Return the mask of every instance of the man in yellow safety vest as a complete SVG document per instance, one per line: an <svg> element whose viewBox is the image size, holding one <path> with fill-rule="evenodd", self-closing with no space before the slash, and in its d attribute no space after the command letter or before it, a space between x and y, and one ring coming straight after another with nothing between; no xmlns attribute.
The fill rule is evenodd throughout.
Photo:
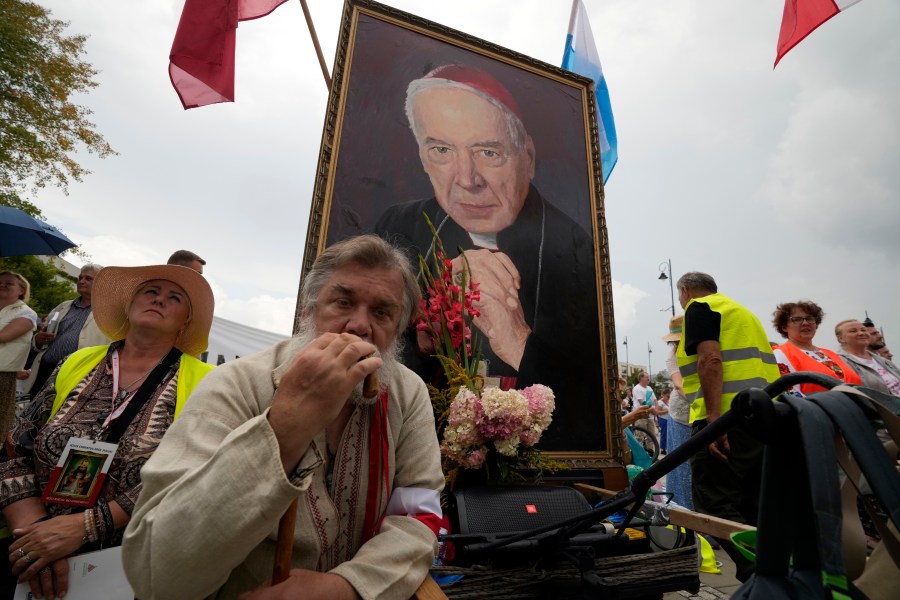
<svg viewBox="0 0 900 600"><path fill-rule="evenodd" d="M691 272L682 276L677 283L680 304L685 308L683 332L676 355L686 397L691 404L690 419L693 436L730 409L732 399L741 391L748 388L762 388L779 377L779 370L765 332L759 320L745 307L718 292L715 280L705 273ZM756 525L760 489L763 445L737 427L717 439L706 448L693 456L691 463L693 504L696 511L751 525ZM723 547L736 562L738 569L738 578L749 577L753 566L740 556L729 541L721 540Z"/></svg>

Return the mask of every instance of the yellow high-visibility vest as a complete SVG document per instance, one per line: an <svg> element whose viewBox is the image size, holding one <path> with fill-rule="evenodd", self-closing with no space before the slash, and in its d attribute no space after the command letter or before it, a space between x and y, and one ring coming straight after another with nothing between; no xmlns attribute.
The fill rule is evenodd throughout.
<svg viewBox="0 0 900 600"><path fill-rule="evenodd" d="M758 319L746 308L719 292L700 298L693 298L685 308L684 332L690 332L690 323L687 312L688 307L695 302L707 304L711 310L721 315L721 326L719 341L722 357L723 385L720 409L722 415L729 410L733 398L741 391L751 387L762 388L779 377L780 373L774 355L763 328ZM690 422L706 418L707 412L697 366L698 355L687 356L684 348L685 338L683 334L677 349L676 356L686 398L690 403Z"/></svg>
<svg viewBox="0 0 900 600"><path fill-rule="evenodd" d="M67 358L58 372L55 383L56 395L48 422L55 416L62 406L72 389L100 363L107 355L109 346L95 346L78 350ZM196 385L215 367L183 353L179 361L178 379L176 387L176 405L173 418L177 418L191 392Z"/></svg>
<svg viewBox="0 0 900 600"><path fill-rule="evenodd" d="M65 361L57 374L55 388L57 392L48 422L57 414L71 390L101 362L107 354L109 345L83 348L72 353ZM191 392L196 386L214 367L186 354L182 354L179 365L178 380L176 386L176 404L173 419L177 418ZM5 539L11 537L11 532L8 527L2 526L0 530L0 539Z"/></svg>

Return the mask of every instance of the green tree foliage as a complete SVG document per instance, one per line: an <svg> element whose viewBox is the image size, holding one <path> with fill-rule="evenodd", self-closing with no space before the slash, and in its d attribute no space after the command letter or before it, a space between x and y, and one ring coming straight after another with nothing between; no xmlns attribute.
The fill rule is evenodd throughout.
<svg viewBox="0 0 900 600"><path fill-rule="evenodd" d="M661 396L663 390L673 387L668 371L664 369L655 373L654 374L651 382L651 386L654 390L657 396Z"/></svg>
<svg viewBox="0 0 900 600"><path fill-rule="evenodd" d="M655 394L659 397L664 389L668 387L673 387L667 370L663 369L663 370L655 372L652 376L650 383L650 387L653 389ZM633 387L639 383L639 376L641 372L638 370L628 376L627 381L628 387Z"/></svg>
<svg viewBox="0 0 900 600"><path fill-rule="evenodd" d="M50 10L24 0L0 0L0 203L21 208L33 216L39 216L39 209L23 197L27 193L34 194L49 183L66 191L71 180L79 181L90 172L78 164L73 156L81 147L103 158L115 153L88 118L92 111L71 101L74 95L88 92L98 84L92 80L98 72L83 59L86 36L80 35L67 36L64 31L68 23L52 18Z"/></svg>
<svg viewBox="0 0 900 600"><path fill-rule="evenodd" d="M55 267L34 256L20 256L0 258L0 271L8 270L19 273L27 279L31 286L31 297L28 304L38 315L42 317L61 302L76 297L77 293L74 285L70 277Z"/></svg>
<svg viewBox="0 0 900 600"><path fill-rule="evenodd" d="M632 372L626 377L627 385L630 388L632 388L639 383L639 376L642 371L639 369L637 369Z"/></svg>

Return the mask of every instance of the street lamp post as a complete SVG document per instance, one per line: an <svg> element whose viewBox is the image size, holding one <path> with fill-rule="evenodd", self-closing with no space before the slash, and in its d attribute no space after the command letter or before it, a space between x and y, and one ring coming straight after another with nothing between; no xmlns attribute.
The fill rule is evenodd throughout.
<svg viewBox="0 0 900 600"><path fill-rule="evenodd" d="M668 280L670 285L670 292L672 316L675 317L674 290L672 272L671 259L666 260L659 265L660 274L658 278L660 280Z"/></svg>
<svg viewBox="0 0 900 600"><path fill-rule="evenodd" d="M866 327L875 327L874 323L869 316L867 310L865 310L865 320L861 323ZM877 328L881 334L883 342L884 334L884 327L882 326Z"/></svg>
<svg viewBox="0 0 900 600"><path fill-rule="evenodd" d="M652 380L652 366L651 361L652 349L650 344L649 341L647 346L648 354L648 374L651 378Z"/></svg>

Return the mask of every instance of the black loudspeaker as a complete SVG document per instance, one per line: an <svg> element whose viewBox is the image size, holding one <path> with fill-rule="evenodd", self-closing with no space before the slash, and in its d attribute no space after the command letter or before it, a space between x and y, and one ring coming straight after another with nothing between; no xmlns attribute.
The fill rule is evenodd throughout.
<svg viewBox="0 0 900 600"><path fill-rule="evenodd" d="M610 547L615 533L611 525L598 524L566 541L553 539L555 530L490 550L489 545L519 533L530 531L588 513L592 509L585 498L573 488L550 486L543 487L525 486L480 486L457 489L454 494L456 517L455 522L457 534L454 538L457 565L490 562L494 564L521 564L521 561L552 555L563 545L590 546L599 556L615 550Z"/></svg>
<svg viewBox="0 0 900 600"><path fill-rule="evenodd" d="M499 486L480 486L461 489L455 492L459 534L493 534L521 532L553 524L589 512L591 507L583 495L571 487Z"/></svg>

